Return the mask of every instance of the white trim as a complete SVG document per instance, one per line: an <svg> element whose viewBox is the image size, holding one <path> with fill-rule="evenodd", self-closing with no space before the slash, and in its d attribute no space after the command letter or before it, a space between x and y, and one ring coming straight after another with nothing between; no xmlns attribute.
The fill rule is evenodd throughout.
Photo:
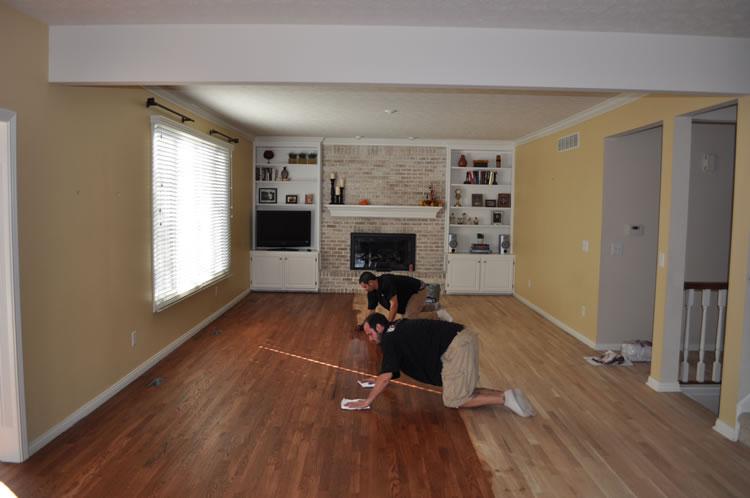
<svg viewBox="0 0 750 498"><path fill-rule="evenodd" d="M247 288L218 310L207 317L133 370L100 394L86 403L62 421L31 442L29 457L39 450L75 424L84 418L154 366L166 356L175 350L198 332L222 315L241 300L251 291Z"/></svg>
<svg viewBox="0 0 750 498"><path fill-rule="evenodd" d="M597 344L593 341L584 335L563 322L559 320L538 306L514 292L514 297L530 308L535 311L570 335L574 337L591 348L593 349L597 349Z"/></svg>
<svg viewBox="0 0 750 498"><path fill-rule="evenodd" d="M639 93L624 93L609 99L588 109L575 114L558 122L526 135L520 138L515 141L515 147L544 137L561 131L568 128L636 101L646 95Z"/></svg>
<svg viewBox="0 0 750 498"><path fill-rule="evenodd" d="M436 218L438 213L443 207L425 206L402 206L380 205L329 205L325 206L332 217L354 217L377 218Z"/></svg>
<svg viewBox="0 0 750 498"><path fill-rule="evenodd" d="M7 300L2 304L8 331L13 335L8 338L7 351L8 357L2 359L3 363L8 362L9 371L2 370L2 376L7 378L7 383L2 387L10 399L3 402L11 401L8 407L12 412L12 425L17 428L16 439L16 453L6 460L12 462L21 462L29 458L25 398L24 367L22 345L22 326L19 259L17 188L17 134L16 113L5 109L0 109L0 120L6 124L8 153L7 173L0 171L0 187L6 188L7 205L0 206L0 215L4 218L0 224L0 228L4 227L8 229L6 235L8 244L0 253L4 253L9 257L0 264L7 265L0 273L5 275L4 286L8 292Z"/></svg>
<svg viewBox="0 0 750 498"><path fill-rule="evenodd" d="M319 148L324 140L324 137L296 137L274 136L259 136L255 138L254 142L256 149L264 147L310 147Z"/></svg>
<svg viewBox="0 0 750 498"><path fill-rule="evenodd" d="M713 430L717 432L726 438L734 442L738 441L739 437L739 433L737 425L733 428L717 417Z"/></svg>
<svg viewBox="0 0 750 498"><path fill-rule="evenodd" d="M662 382L657 380L650 376L649 376L646 384L655 391L660 392L681 392L681 385L677 382Z"/></svg>
<svg viewBox="0 0 750 498"><path fill-rule="evenodd" d="M512 140L503 140L499 141L489 140L443 139L418 139L376 138L364 137L360 139L341 137L327 137L322 140L324 145L398 146L431 147L442 147L456 149L493 150L512 151L515 145Z"/></svg>
<svg viewBox="0 0 750 498"><path fill-rule="evenodd" d="M223 127L234 132L247 141L252 143L255 139L254 135L245 130L238 128L238 125L232 124L212 111L205 108L174 91L161 87L142 87L148 92L171 103L184 108L206 120L212 122L212 124Z"/></svg>

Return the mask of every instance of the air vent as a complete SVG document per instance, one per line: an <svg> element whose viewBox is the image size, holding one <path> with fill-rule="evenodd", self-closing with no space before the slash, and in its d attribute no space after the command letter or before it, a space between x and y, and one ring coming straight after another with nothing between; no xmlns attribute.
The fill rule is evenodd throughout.
<svg viewBox="0 0 750 498"><path fill-rule="evenodd" d="M562 152L574 149L579 147L579 134L577 131L576 133L566 136L560 138L557 143L557 151Z"/></svg>

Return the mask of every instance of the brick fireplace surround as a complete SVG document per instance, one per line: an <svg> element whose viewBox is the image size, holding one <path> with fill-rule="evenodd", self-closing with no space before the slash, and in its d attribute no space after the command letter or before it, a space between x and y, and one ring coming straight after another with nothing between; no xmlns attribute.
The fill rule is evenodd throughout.
<svg viewBox="0 0 750 498"><path fill-rule="evenodd" d="M364 197L374 205L417 205L432 184L439 199L445 199L445 171L447 150L442 147L327 145L323 145L323 182L321 232L321 259L320 292L350 293L358 291L357 280L360 272L349 270L350 233L355 232L392 233L416 233L416 271L411 275L427 282L445 284L444 261L444 209L433 219L404 219L382 218L332 217L326 207L330 201L330 174L334 173L345 178L345 204L355 204ZM393 272L404 274L409 272Z"/></svg>

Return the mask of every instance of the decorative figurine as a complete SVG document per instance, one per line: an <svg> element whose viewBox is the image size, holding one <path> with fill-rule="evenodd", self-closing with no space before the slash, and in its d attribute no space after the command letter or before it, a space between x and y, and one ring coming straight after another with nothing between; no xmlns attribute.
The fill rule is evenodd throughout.
<svg viewBox="0 0 750 498"><path fill-rule="evenodd" d="M478 217L474 217L473 222L474 225L478 225L479 223Z"/></svg>
<svg viewBox="0 0 750 498"><path fill-rule="evenodd" d="M453 225L456 224L456 220L455 213L451 212L449 218L449 224Z"/></svg>
<svg viewBox="0 0 750 498"><path fill-rule="evenodd" d="M462 207L461 201L462 193L461 189L457 188L454 193L455 197L455 200L454 207Z"/></svg>
<svg viewBox="0 0 750 498"><path fill-rule="evenodd" d="M496 168L500 168L502 163L502 156L500 155L496 155Z"/></svg>
<svg viewBox="0 0 750 498"><path fill-rule="evenodd" d="M289 172L286 167L283 167L283 168L281 172L281 181L288 181L290 180L289 176Z"/></svg>
<svg viewBox="0 0 750 498"><path fill-rule="evenodd" d="M466 167L468 163L466 158L465 155L461 154L459 159L458 162L458 166L461 167Z"/></svg>

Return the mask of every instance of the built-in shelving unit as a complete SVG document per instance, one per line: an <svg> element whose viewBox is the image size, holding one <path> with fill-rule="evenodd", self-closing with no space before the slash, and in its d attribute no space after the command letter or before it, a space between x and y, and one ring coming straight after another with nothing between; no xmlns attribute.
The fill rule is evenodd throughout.
<svg viewBox="0 0 750 498"><path fill-rule="evenodd" d="M254 144L252 221L251 288L255 290L296 291L317 291L319 286L319 260L321 209L321 138L288 139L284 138L257 138ZM283 251L258 245L256 231L258 215L260 211L310 211L311 232L310 244L302 247L287 248Z"/></svg>
<svg viewBox="0 0 750 498"><path fill-rule="evenodd" d="M501 294L513 292L514 272L514 260L512 242L506 254L499 254L499 239L502 234L510 239L513 225L514 150L511 146L505 147L449 147L446 180L446 195L445 248L447 254L446 289L447 293L472 294ZM490 254L471 253L472 243L489 243ZM456 195L456 191L460 191L460 200ZM489 200L495 206L487 206ZM456 248L450 246L453 239Z"/></svg>

